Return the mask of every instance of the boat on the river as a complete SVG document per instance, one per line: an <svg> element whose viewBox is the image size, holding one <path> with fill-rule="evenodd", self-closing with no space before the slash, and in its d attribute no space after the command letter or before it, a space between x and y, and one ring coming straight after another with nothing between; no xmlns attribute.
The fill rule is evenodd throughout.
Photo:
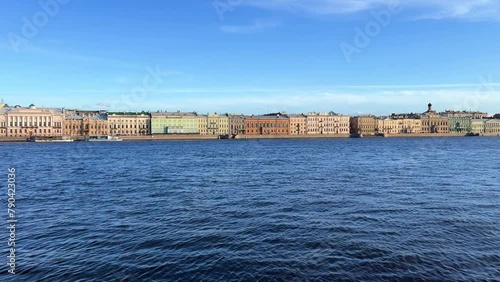
<svg viewBox="0 0 500 282"><path fill-rule="evenodd" d="M469 137L478 137L481 135L478 133L468 133L464 136Z"/></svg>
<svg viewBox="0 0 500 282"><path fill-rule="evenodd" d="M85 141L92 142L119 142L124 140L121 137L117 136L108 136L104 135L102 136L87 136L85 139Z"/></svg>

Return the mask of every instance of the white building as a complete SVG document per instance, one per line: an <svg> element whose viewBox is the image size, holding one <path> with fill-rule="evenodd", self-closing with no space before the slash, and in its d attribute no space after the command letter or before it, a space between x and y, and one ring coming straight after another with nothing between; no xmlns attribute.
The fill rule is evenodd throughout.
<svg viewBox="0 0 500 282"><path fill-rule="evenodd" d="M333 113L307 113L306 116L306 126L307 134L316 135L348 135L350 132L350 117Z"/></svg>
<svg viewBox="0 0 500 282"><path fill-rule="evenodd" d="M33 105L28 108L19 107L9 108L4 108L5 113L4 117L4 121L6 124L6 136L11 137L49 136L63 136L64 113L64 109L52 108L43 108L39 109Z"/></svg>

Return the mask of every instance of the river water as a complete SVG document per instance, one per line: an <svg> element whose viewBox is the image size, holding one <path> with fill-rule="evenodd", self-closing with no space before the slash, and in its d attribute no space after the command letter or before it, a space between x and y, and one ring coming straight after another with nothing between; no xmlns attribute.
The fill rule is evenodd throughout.
<svg viewBox="0 0 500 282"><path fill-rule="evenodd" d="M427 280L450 281L500 280L500 138L428 138L420 139L254 140L187 141L43 144L23 143L0 144L0 167L4 185L4 224L7 228L7 168L16 168L16 276L8 274L7 260L9 229L3 228L1 281L324 281Z"/></svg>

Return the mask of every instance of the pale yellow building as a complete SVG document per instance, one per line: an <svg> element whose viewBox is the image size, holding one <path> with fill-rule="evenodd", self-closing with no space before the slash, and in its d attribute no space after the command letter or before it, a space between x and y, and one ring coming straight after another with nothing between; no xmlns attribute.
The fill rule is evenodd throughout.
<svg viewBox="0 0 500 282"><path fill-rule="evenodd" d="M492 119L485 121L485 133L488 134L500 134L500 119Z"/></svg>
<svg viewBox="0 0 500 282"><path fill-rule="evenodd" d="M314 135L339 135L344 134L346 135L350 133L350 117L348 116L339 115L332 113L310 113L306 115L306 130L307 134Z"/></svg>
<svg viewBox="0 0 500 282"><path fill-rule="evenodd" d="M151 117L149 113L145 112L139 113L108 113L107 119L109 126L109 133L113 136L117 135L126 136L138 136L151 135Z"/></svg>
<svg viewBox="0 0 500 282"><path fill-rule="evenodd" d="M482 119L475 119L471 121L471 132L477 134L481 134L485 133L486 130L485 125L486 120Z"/></svg>
<svg viewBox="0 0 500 282"><path fill-rule="evenodd" d="M2 106L4 105L0 103L0 137L4 137L7 136L7 130L6 115L6 111L9 109Z"/></svg>
<svg viewBox="0 0 500 282"><path fill-rule="evenodd" d="M11 137L49 136L63 136L63 126L65 117L63 109L47 108L43 108L39 109L33 105L28 108L18 107L10 108L5 112L6 136Z"/></svg>
<svg viewBox="0 0 500 282"><path fill-rule="evenodd" d="M422 120L420 119L402 119L402 122L398 123L400 124L400 133L407 134L418 134L422 132Z"/></svg>
<svg viewBox="0 0 500 282"><path fill-rule="evenodd" d="M227 115L220 115L216 114L202 115L198 115L200 135L210 135L212 136L227 135L230 133L230 129L229 116Z"/></svg>
<svg viewBox="0 0 500 282"><path fill-rule="evenodd" d="M207 124L207 135L212 135L216 136L221 135L227 135L230 133L229 122L229 117L226 115L210 114L212 115L208 115Z"/></svg>
<svg viewBox="0 0 500 282"><path fill-rule="evenodd" d="M419 119L397 119L386 118L382 119L377 119L377 132L383 134L418 134L422 132L422 121Z"/></svg>
<svg viewBox="0 0 500 282"><path fill-rule="evenodd" d="M397 134L399 133L398 124L398 120L394 119L386 118L384 119L378 119L377 122L377 127L376 131L380 134Z"/></svg>
<svg viewBox="0 0 500 282"><path fill-rule="evenodd" d="M200 135L206 136L207 134L208 136L208 115L198 115L198 126Z"/></svg>
<svg viewBox="0 0 500 282"><path fill-rule="evenodd" d="M307 119L305 115L301 114L290 114L289 116L288 114L290 121L290 135L306 135L307 133Z"/></svg>

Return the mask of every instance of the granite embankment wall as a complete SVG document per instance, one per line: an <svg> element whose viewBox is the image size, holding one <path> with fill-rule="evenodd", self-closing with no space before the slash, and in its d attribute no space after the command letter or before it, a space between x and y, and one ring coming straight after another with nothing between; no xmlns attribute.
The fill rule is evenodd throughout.
<svg viewBox="0 0 500 282"><path fill-rule="evenodd" d="M217 136L208 136L186 135L157 135L153 136L121 137L126 141L144 141L148 140L150 141L173 140L214 140L218 139ZM236 139L317 139L350 138L350 135L238 135ZM464 134L395 134L393 135L386 135L385 138L415 138L458 137L464 137ZM365 136L362 138L383 138L385 137L379 136ZM486 134L483 136L497 136L497 134Z"/></svg>
<svg viewBox="0 0 500 282"><path fill-rule="evenodd" d="M218 140L217 136L184 135L155 135L153 136L124 136L122 137L124 141L166 141L170 140L175 141L190 140L194 141L199 140ZM342 138L349 138L351 135L262 135L264 136L256 135L239 135L236 139L319 139ZM464 137L464 134L395 134L393 135L386 135L385 138L426 138L447 137ZM21 137L0 137L0 142L25 142L27 138ZM499 134L484 134L480 137L494 137L500 136ZM384 138L380 136L365 136L362 138ZM78 141L83 141L85 137L79 137L74 139Z"/></svg>
<svg viewBox="0 0 500 282"><path fill-rule="evenodd" d="M128 137L124 136L121 138L125 141L151 141L174 140L216 140L219 138L216 136L210 136L188 135L155 135L153 136L140 136ZM235 139L298 139L302 139L325 138L349 138L351 135L261 135L240 135Z"/></svg>

